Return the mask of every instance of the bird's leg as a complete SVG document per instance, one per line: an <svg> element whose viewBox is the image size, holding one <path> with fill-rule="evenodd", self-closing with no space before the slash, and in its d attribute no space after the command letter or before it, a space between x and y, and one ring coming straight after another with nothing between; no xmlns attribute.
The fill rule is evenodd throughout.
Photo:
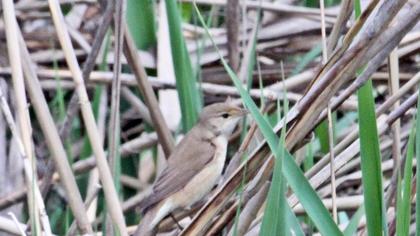
<svg viewBox="0 0 420 236"><path fill-rule="evenodd" d="M172 213L169 214L169 215L173 221L174 221L178 228L182 231L184 228L180 225L178 221Z"/></svg>

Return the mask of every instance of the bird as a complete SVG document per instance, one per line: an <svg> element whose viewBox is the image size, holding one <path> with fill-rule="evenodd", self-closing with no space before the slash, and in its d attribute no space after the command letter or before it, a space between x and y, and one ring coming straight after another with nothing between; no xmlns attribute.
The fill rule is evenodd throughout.
<svg viewBox="0 0 420 236"><path fill-rule="evenodd" d="M152 193L139 204L144 214L138 226L134 235L140 236L154 235L161 220L177 209L186 209L203 198L210 192L221 176L223 168L225 163L228 143L229 138L233 132L240 119L246 115L248 111L234 104L228 99L227 101L214 104L204 107L199 117L198 122L184 137L168 158L167 165L164 169L157 177L152 187Z"/></svg>

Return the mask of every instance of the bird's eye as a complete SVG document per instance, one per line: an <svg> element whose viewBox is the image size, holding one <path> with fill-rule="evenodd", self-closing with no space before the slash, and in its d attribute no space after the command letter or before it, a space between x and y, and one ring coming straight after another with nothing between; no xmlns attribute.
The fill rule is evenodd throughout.
<svg viewBox="0 0 420 236"><path fill-rule="evenodd" d="M222 116L224 119L228 118L229 116L229 114L227 113L223 113Z"/></svg>

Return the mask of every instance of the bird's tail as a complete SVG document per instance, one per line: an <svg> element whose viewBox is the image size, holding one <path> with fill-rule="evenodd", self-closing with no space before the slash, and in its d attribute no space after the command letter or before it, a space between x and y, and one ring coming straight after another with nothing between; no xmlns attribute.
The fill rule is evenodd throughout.
<svg viewBox="0 0 420 236"><path fill-rule="evenodd" d="M174 206L171 202L171 200L167 200L162 202L161 202L147 208L147 212L144 213L141 221L137 228L137 229L134 235L137 236L149 236L154 235L155 230L159 224L161 220L174 210Z"/></svg>
<svg viewBox="0 0 420 236"><path fill-rule="evenodd" d="M133 236L153 236L155 235L157 230L155 226L152 225L152 221L154 220L156 214L157 208L158 207L152 207L154 208L150 208L143 216Z"/></svg>

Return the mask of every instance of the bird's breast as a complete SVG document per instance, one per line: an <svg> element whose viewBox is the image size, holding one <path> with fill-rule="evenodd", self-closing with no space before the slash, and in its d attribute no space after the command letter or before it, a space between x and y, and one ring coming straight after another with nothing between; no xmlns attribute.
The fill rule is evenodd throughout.
<svg viewBox="0 0 420 236"><path fill-rule="evenodd" d="M214 156L212 162L216 162L214 164L216 169L219 174L220 175L223 169L224 164L226 159L227 149L228 140L225 136L221 135L213 139L212 141L215 146L216 147Z"/></svg>

